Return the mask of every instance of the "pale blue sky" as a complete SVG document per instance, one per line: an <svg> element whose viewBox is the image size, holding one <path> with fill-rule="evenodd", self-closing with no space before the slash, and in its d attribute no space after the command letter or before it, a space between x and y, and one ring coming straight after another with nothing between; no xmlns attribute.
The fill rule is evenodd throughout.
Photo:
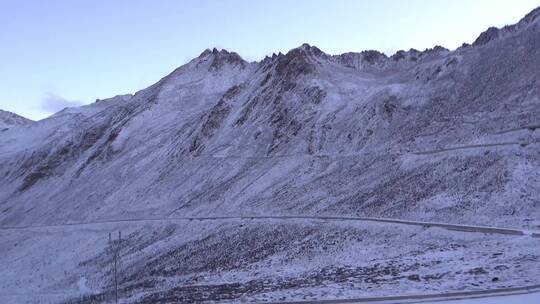
<svg viewBox="0 0 540 304"><path fill-rule="evenodd" d="M257 60L273 52L284 52L305 42L312 44L331 54L370 49L378 49L390 55L397 50L413 48L422 50L438 44L453 49L465 42L471 42L489 26L501 26L516 22L527 13L540 4L539 0L432 0L324 1L310 0L296 1L215 0L174 1L54 0L0 0L0 109L8 110L33 119L41 119L67 105L92 102L97 98L107 98L118 94L131 93L148 86L209 47L224 48L235 51L248 60Z"/></svg>

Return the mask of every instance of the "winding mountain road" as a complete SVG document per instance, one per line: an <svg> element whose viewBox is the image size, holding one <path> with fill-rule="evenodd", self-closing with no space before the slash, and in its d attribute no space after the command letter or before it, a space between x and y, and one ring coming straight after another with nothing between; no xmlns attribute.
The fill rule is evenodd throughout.
<svg viewBox="0 0 540 304"><path fill-rule="evenodd" d="M445 223L417 221L391 218L361 217L329 216L314 216L292 215L288 216L280 215L243 215L239 216L217 216L195 217L178 217L156 218L140 218L122 219L100 220L81 222L76 222L60 224L44 225L10 226L6 226L0 227L0 231L51 228L75 226L82 226L106 224L136 223L155 222L199 221L216 221L239 220L313 220L336 221L359 221L374 222L404 225L420 226L428 228L435 227L456 231L476 233L499 234L521 236L527 236L540 238L540 231L535 231L513 228L467 225Z"/></svg>
<svg viewBox="0 0 540 304"><path fill-rule="evenodd" d="M505 288L486 290L454 292L435 294L409 295L399 296L377 297L371 297L351 299L320 300L298 301L272 302L272 304L305 304L309 303L318 304L341 304L368 303L387 304L420 303L429 303L443 301L456 300L475 299L480 298L510 296L514 295L538 293L538 297L540 300L540 284L521 287ZM512 302L510 301L506 303L521 303L519 302ZM487 300L485 304L489 303Z"/></svg>

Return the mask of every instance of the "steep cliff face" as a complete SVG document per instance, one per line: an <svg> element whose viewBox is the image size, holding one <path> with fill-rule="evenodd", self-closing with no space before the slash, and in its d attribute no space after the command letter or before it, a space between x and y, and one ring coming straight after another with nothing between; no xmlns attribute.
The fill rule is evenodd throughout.
<svg viewBox="0 0 540 304"><path fill-rule="evenodd" d="M540 111L540 33L537 9L514 26L489 30L481 35L474 44L451 51L438 47L424 51L401 51L390 57L375 51L329 55L315 47L305 44L287 53L268 57L259 62L246 62L235 52L207 50L154 85L133 95L119 96L79 108L67 109L39 122L29 123L23 120L18 128L3 128L0 151L0 221L4 224L47 223L106 218L129 218L133 216L166 217L171 215L248 214L333 214L386 216L484 224L494 222L520 226L539 226L539 192L538 115Z"/></svg>

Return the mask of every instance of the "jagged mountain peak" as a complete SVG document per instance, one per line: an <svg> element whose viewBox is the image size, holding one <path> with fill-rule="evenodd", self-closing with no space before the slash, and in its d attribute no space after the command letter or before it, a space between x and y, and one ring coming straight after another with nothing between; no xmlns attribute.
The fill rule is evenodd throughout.
<svg viewBox="0 0 540 304"><path fill-rule="evenodd" d="M484 45L488 43L493 40L497 39L500 35L500 29L499 29L495 27L489 27L486 31L482 32L477 39L473 42L473 46L477 46Z"/></svg>
<svg viewBox="0 0 540 304"><path fill-rule="evenodd" d="M360 52L349 52L334 56L335 60L340 64L345 66L359 70L372 69L376 69L383 68L387 63L389 58L383 53L375 50L368 50Z"/></svg>
<svg viewBox="0 0 540 304"><path fill-rule="evenodd" d="M203 62L210 62L208 67L209 71L215 71L220 70L223 66L228 64L230 65L237 66L241 68L246 67L247 63L238 53L234 52L230 52L225 49L218 50L217 48L213 48L212 50L208 49L204 51L196 58L199 64Z"/></svg>
<svg viewBox="0 0 540 304"><path fill-rule="evenodd" d="M400 50L390 57L393 61L398 62L404 60L415 62L424 56L442 54L450 52L448 49L439 45L437 45L432 48L425 49L424 51L420 51L412 48L408 51Z"/></svg>
<svg viewBox="0 0 540 304"><path fill-rule="evenodd" d="M473 46L481 46L486 44L492 41L497 39L523 30L534 24L537 24L540 16L540 7L537 7L520 20L518 23L510 25L505 26L502 28L490 27L485 31L480 34L477 39L473 42Z"/></svg>
<svg viewBox="0 0 540 304"><path fill-rule="evenodd" d="M214 47L214 48L211 49L209 48L206 49L197 57L202 58L210 56L225 56L225 57L229 56L236 57L241 57L235 52L229 52L228 50L224 49L222 49L220 50Z"/></svg>
<svg viewBox="0 0 540 304"><path fill-rule="evenodd" d="M306 53L318 56L327 55L317 47L315 46L313 46L307 43L303 43L302 45L290 51L299 50L297 51L302 51Z"/></svg>
<svg viewBox="0 0 540 304"><path fill-rule="evenodd" d="M312 60L316 61L320 59L327 58L329 57L329 55L320 50L317 46L313 46L307 43L303 43L301 46L294 48L289 51L284 55L280 53L278 56L283 56L291 58L294 57L299 57L303 58L307 60Z"/></svg>
<svg viewBox="0 0 540 304"><path fill-rule="evenodd" d="M524 17L522 18L518 24L531 24L540 20L540 7L537 7L530 12Z"/></svg>
<svg viewBox="0 0 540 304"><path fill-rule="evenodd" d="M411 48L409 51L399 50L393 55L390 58L394 61L400 61L405 59L411 61L417 61L419 56L421 53L420 51Z"/></svg>
<svg viewBox="0 0 540 304"><path fill-rule="evenodd" d="M433 54L449 52L449 49L446 48L442 46L438 45L437 45L432 48L429 48L423 51L422 53L427 54Z"/></svg>
<svg viewBox="0 0 540 304"><path fill-rule="evenodd" d="M337 57L339 62L358 68L365 65L383 67L387 66L390 60L396 62L404 60L415 62L421 57L425 55L439 54L451 51L440 45L421 51L412 48L408 51L400 50L390 57L380 51L374 50L367 50L359 52L349 52L338 55L331 56L322 51L316 46L305 43L303 44L290 50L285 54L279 52L278 54L274 53L270 56L265 56L265 58L259 62L264 66L271 62L283 60L287 62L295 60L306 62L316 63L323 59L327 59L331 57ZM491 27L479 35L472 45L475 46L481 46L506 34L515 32L536 23L540 18L540 6L530 12L517 23L513 25L509 25L502 28ZM248 64L238 53L229 51L225 49L207 48L195 59L205 61L211 60L209 71L216 71L226 64L231 64L237 66L243 67ZM470 45L465 42L462 48Z"/></svg>
<svg viewBox="0 0 540 304"><path fill-rule="evenodd" d="M379 63L388 59L388 57L383 53L379 51L375 50L365 50L367 51L362 51L361 54L362 55L364 60L371 64Z"/></svg>
<svg viewBox="0 0 540 304"><path fill-rule="evenodd" d="M305 43L300 46L289 50L285 55L281 52L272 54L272 56L267 56L259 63L264 73L270 70L274 70L277 76L286 80L289 82L293 82L295 78L301 75L313 73L321 63L323 61L331 57L316 47Z"/></svg>
<svg viewBox="0 0 540 304"><path fill-rule="evenodd" d="M271 57L276 63L276 71L280 74L284 72L291 72L296 75L303 74L307 74L315 71L320 63L332 57L325 53L318 48L307 43L302 43L304 44L290 50L285 54L280 53Z"/></svg>
<svg viewBox="0 0 540 304"><path fill-rule="evenodd" d="M278 55L275 59L275 69L278 75L291 75L295 77L302 74L309 74L315 70L315 62L313 57L315 54L309 48L300 47L291 50L284 55Z"/></svg>

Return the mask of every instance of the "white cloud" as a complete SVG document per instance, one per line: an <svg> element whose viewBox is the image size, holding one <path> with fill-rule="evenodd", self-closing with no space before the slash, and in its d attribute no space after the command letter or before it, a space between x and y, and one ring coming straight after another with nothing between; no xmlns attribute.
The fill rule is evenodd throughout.
<svg viewBox="0 0 540 304"><path fill-rule="evenodd" d="M77 107L83 105L82 101L74 100L69 100L63 97L53 93L47 93L41 100L40 104L40 108L44 111L51 113L55 113L67 107Z"/></svg>

